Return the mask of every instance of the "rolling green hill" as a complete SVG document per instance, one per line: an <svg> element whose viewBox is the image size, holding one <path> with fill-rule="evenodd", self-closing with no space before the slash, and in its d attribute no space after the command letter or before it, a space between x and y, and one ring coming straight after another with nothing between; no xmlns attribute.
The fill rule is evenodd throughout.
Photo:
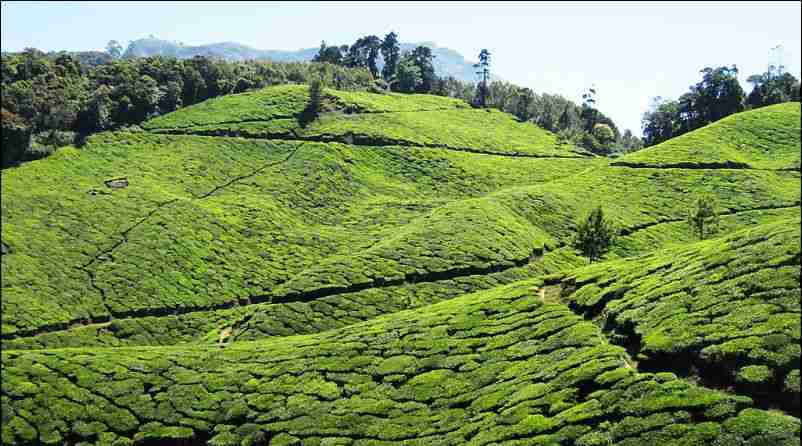
<svg viewBox="0 0 802 446"><path fill-rule="evenodd" d="M279 139L344 142L361 145L398 145L420 147L437 147L471 152L536 157L574 157L589 156L584 150L571 146L564 147L558 144L554 135L528 123L520 123L510 115L492 109L476 110L457 99L418 94L412 95L393 93L381 95L359 92L343 92L328 90L324 100L329 111L307 126L299 119L309 99L306 87L297 85L267 88L259 92L238 94L214 99L149 121L142 126L153 133L235 136L260 139Z"/></svg>
<svg viewBox="0 0 802 446"><path fill-rule="evenodd" d="M795 219L783 220L736 232L722 238L665 250L633 260L610 262L580 269L562 281L564 300L575 310L601 322L619 341L637 351L640 368L660 369L666 362L688 374L696 367L703 378L731 384L740 392L799 411L800 303L800 223L798 214Z"/></svg>
<svg viewBox="0 0 802 446"><path fill-rule="evenodd" d="M701 129L687 133L658 145L627 155L614 164L636 167L650 166L655 167L675 167L692 168L717 167L779 169L800 169L800 120L792 118L800 116L800 102L788 102L732 115Z"/></svg>
<svg viewBox="0 0 802 446"><path fill-rule="evenodd" d="M784 104L735 115L679 138L610 162L558 141L553 134L500 112L473 109L458 101L437 96L325 91L322 115L309 123L303 116L309 97L304 86L281 86L214 99L151 120L138 129L97 134L84 145L2 172L2 383L4 444L266 444L270 445L497 444L629 445L652 444L799 444L799 168L799 105ZM617 243L601 263L590 265L570 246L577 219L600 204L621 232ZM722 222L715 240L697 241L684 220L694 197L703 193L716 197Z"/></svg>
<svg viewBox="0 0 802 446"><path fill-rule="evenodd" d="M3 404L12 414L4 426L4 440L14 445L37 440L47 444L84 440L108 445L129 437L136 443L193 441L211 444L343 444L366 445L405 444L519 444L700 444L714 440L722 444L760 444L798 444L799 420L782 414L753 409L749 399L699 387L668 373L639 373L629 364L624 349L608 344L598 329L562 305L542 303L532 289L540 284L532 281L468 295L418 311L406 311L339 330L266 342L234 344L222 351L218 346L3 352Z"/></svg>

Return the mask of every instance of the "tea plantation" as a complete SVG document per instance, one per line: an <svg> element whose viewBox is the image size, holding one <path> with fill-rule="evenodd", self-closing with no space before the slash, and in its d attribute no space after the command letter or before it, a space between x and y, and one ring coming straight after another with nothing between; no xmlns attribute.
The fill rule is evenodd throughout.
<svg viewBox="0 0 802 446"><path fill-rule="evenodd" d="M211 445L799 445L800 237L800 104L781 104L738 114L664 143L614 160L596 157L508 114L471 108L460 101L443 97L325 90L321 112L314 121L304 117L309 98L305 86L280 86L213 99L146 122L141 129L96 134L80 148L64 148L49 158L2 171L2 444ZM592 265L571 246L578 219L600 205L620 233L609 254ZM703 193L716 199L720 222L713 238L699 241L685 220L693 199Z"/></svg>

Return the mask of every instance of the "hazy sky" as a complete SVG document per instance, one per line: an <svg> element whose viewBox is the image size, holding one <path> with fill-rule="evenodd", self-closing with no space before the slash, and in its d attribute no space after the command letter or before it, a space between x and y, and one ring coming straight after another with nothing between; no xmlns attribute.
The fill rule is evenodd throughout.
<svg viewBox="0 0 802 446"><path fill-rule="evenodd" d="M505 79L538 92L558 93L578 102L583 89L595 83L599 92L597 106L623 129L630 128L639 135L640 117L654 95L675 98L700 79L699 70L707 66L738 65L742 82L748 75L766 70L769 49L781 43L785 49L784 63L795 76L800 77L800 2L765 2L589 3L417 3L251 2L2 2L2 51L17 51L30 46L46 51L103 49L108 40L115 39L126 45L129 41L152 34L162 39L183 41L187 46L231 40L261 49L294 49L317 47L323 38L329 43L351 43L361 36L396 31L404 42L433 41L473 59L483 47L492 52L493 70Z"/></svg>

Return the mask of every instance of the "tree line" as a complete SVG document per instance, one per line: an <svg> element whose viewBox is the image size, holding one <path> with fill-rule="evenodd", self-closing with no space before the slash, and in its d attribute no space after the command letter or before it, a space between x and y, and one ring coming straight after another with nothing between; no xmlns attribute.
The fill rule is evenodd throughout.
<svg viewBox="0 0 802 446"><path fill-rule="evenodd" d="M784 102L800 101L800 82L790 73L767 72L750 76L746 81L752 85L752 91L746 95L738 80L738 70L736 65L713 68L707 67L701 70L702 77L701 81L689 87L689 91L674 100L657 97L653 99L649 110L642 116L643 141L645 146L650 146L699 128L729 115L746 110Z"/></svg>
<svg viewBox="0 0 802 446"><path fill-rule="evenodd" d="M219 96L286 83L308 83L311 78L323 79L327 85L343 90L376 88L371 72L363 69L344 67L327 63L313 64L297 62L283 63L264 61L230 62L204 57L183 60L160 57L133 59L110 58L101 64L87 63L75 56L67 53L46 54L35 49L27 49L21 53L2 54L2 166L6 167L26 160L39 158L64 145L77 144L88 134L138 124L152 117Z"/></svg>
<svg viewBox="0 0 802 446"><path fill-rule="evenodd" d="M428 47L419 46L411 51L401 52L398 36L394 31L381 38L375 35L362 36L351 45L328 45L323 41L313 61L324 62L346 67L367 69L384 89L405 93L424 93L459 98L474 105L494 108L513 114L523 122L531 122L559 135L561 139L600 155L609 155L616 152L627 152L637 150L642 147L641 141L629 129L621 133L613 121L587 102L579 105L559 95L537 94L531 90L503 81L481 82L477 84L465 82L449 76L440 77L435 74L432 51ZM486 60L488 55L484 49L478 60Z"/></svg>
<svg viewBox="0 0 802 446"><path fill-rule="evenodd" d="M396 92L411 93L433 93L441 79L436 75L433 63L434 57L430 48L425 46L419 46L411 51L401 51L398 36L395 32L390 32L382 39L375 35L370 35L359 38L352 45L328 46L323 40L318 53L312 61L332 64L352 68L366 68L382 87Z"/></svg>
<svg viewBox="0 0 802 446"><path fill-rule="evenodd" d="M315 78L328 87L344 90L394 91L405 93L425 93L458 98L477 105L477 85L454 78L436 76L431 48L420 46L411 51L401 52L397 34L390 32L382 40L375 36L364 36L350 46L329 46L323 43L313 63L297 62L286 63L265 61L228 62L201 56L185 60L161 57L137 58L120 58L120 46L109 44L105 58L96 54L44 53L35 49L2 54L2 167L45 156L63 145L79 144L88 134L136 125L150 118L218 96L287 83L309 83ZM622 138L612 120L600 113L591 111L559 96L545 94L541 95L506 82L494 81L486 87L486 106L496 108L560 134L562 138L601 154L607 153L606 144ZM608 133L593 131L597 125L609 126Z"/></svg>

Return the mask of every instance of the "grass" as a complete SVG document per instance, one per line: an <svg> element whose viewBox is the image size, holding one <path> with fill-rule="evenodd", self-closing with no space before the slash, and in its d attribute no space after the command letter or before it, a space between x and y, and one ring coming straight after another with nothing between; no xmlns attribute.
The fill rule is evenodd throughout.
<svg viewBox="0 0 802 446"><path fill-rule="evenodd" d="M688 167L701 167L712 164L730 164L734 167L744 167L768 169L800 169L800 102L789 102L735 114L697 130L682 135L662 143L620 158L618 161L638 165L663 166L682 165Z"/></svg>
<svg viewBox="0 0 802 446"><path fill-rule="evenodd" d="M3 444L307 444L311 445L548 444L580 445L798 444L798 408L788 402L799 395L799 235L800 171L786 169L800 145L788 130L799 106L765 107L693 132L699 139L677 139L626 157L624 166L557 144L553 134L499 112L473 109L456 100L432 96L326 91L323 117L302 127L298 115L307 104L305 86L284 86L211 100L152 120L142 130L96 134L80 149L67 148L46 159L2 171L2 342ZM590 265L569 245L578 219L599 204L622 232L617 243L601 263ZM684 220L696 194L715 196L722 216L717 239L697 242ZM109 188L105 182L126 177L127 188Z"/></svg>

